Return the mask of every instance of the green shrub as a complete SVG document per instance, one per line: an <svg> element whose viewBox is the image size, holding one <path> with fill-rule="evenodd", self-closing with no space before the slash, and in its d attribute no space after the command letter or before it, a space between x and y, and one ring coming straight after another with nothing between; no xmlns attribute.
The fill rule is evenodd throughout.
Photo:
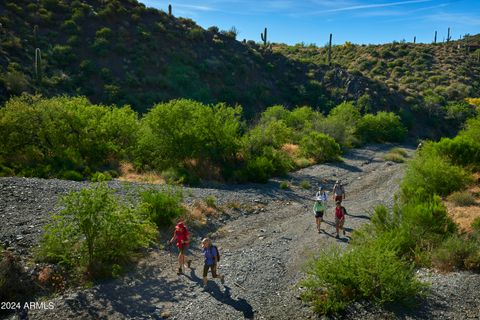
<svg viewBox="0 0 480 320"><path fill-rule="evenodd" d="M354 107L352 103L342 103L331 110L328 116L321 125L320 131L333 138L339 144L343 146L350 147L358 144L358 140L356 136L357 124L360 119L360 112Z"/></svg>
<svg viewBox="0 0 480 320"><path fill-rule="evenodd" d="M90 104L86 98L72 98L62 97L47 99L37 97L22 96L10 99L0 111L0 161L7 165L17 173L23 172L44 177L60 177L82 179L75 174L66 172L72 171L81 172L88 166L94 171L102 169L115 167L121 160L128 160L132 154L132 150L137 138L138 124L137 116L129 107L117 108Z"/></svg>
<svg viewBox="0 0 480 320"><path fill-rule="evenodd" d="M284 181L282 181L279 185L280 189L285 190L289 188L288 182Z"/></svg>
<svg viewBox="0 0 480 320"><path fill-rule="evenodd" d="M467 122L464 130L462 130L459 134L460 137L464 137L469 138L474 141L477 141L479 136L480 136L480 115L475 118L467 120Z"/></svg>
<svg viewBox="0 0 480 320"><path fill-rule="evenodd" d="M384 156L384 160L387 161L392 161L397 163L401 163L405 162L405 158L398 154L394 153L388 153Z"/></svg>
<svg viewBox="0 0 480 320"><path fill-rule="evenodd" d="M274 171L274 167L271 160L264 156L259 156L247 160L246 165L244 172L246 179L253 182L259 182L263 183L268 181L268 179L272 176Z"/></svg>
<svg viewBox="0 0 480 320"><path fill-rule="evenodd" d="M354 250L341 253L338 248L332 248L321 252L319 257L313 260L307 267L307 278L302 282L306 289L301 298L312 303L317 313L324 314L334 313L343 309L352 302L366 299L379 304L395 301L409 301L421 292L422 286L415 278L413 267L407 263L399 259L395 251L373 244L367 246L359 247Z"/></svg>
<svg viewBox="0 0 480 320"><path fill-rule="evenodd" d="M338 160L341 152L340 147L335 141L334 139L324 134L316 132L310 132L308 135L304 136L300 143L300 150L302 155L308 158L313 158L319 162L333 161Z"/></svg>
<svg viewBox="0 0 480 320"><path fill-rule="evenodd" d="M64 171L59 173L58 177L62 179L67 180L79 181L83 180L83 178L82 174L78 172L73 170L68 170L70 171Z"/></svg>
<svg viewBox="0 0 480 320"><path fill-rule="evenodd" d="M471 225L472 229L475 230L475 231L480 233L480 217L476 217L478 218L475 218Z"/></svg>
<svg viewBox="0 0 480 320"><path fill-rule="evenodd" d="M194 159L200 169L202 163L209 163L215 165L222 165L230 162L235 158L240 146L239 134L241 107L232 108L222 104L211 106L204 105L195 101L182 99L183 100L173 100L167 103L155 105L145 116L141 122L140 140L138 145L137 156L142 163L157 169L162 169L183 167Z"/></svg>
<svg viewBox="0 0 480 320"><path fill-rule="evenodd" d="M449 272L461 269L469 269L478 270L480 259L478 259L480 250L480 243L473 241L469 241L462 236L455 235L445 240L432 254L432 265L440 270Z"/></svg>
<svg viewBox="0 0 480 320"><path fill-rule="evenodd" d="M291 142L294 134L293 130L287 126L283 120L273 120L264 124L261 123L252 129L244 136L243 141L245 152L251 154L258 155L262 153L265 147L271 147L278 149L286 143Z"/></svg>
<svg viewBox="0 0 480 320"><path fill-rule="evenodd" d="M52 222L45 227L45 231L39 252L39 258L47 261L60 263L78 272L83 272L87 271L90 276L112 271L110 265L114 263L122 263L130 260L135 250L148 246L155 236L155 228L151 223L143 219L139 213L128 206L119 204L112 191L104 185L98 185L91 189L83 189L77 192L72 192L60 200L60 204L63 208L59 214L52 215Z"/></svg>
<svg viewBox="0 0 480 320"><path fill-rule="evenodd" d="M215 208L216 206L216 198L214 196L210 195L205 198L205 202L207 206L211 208Z"/></svg>
<svg viewBox="0 0 480 320"><path fill-rule="evenodd" d="M372 142L400 142L405 138L407 131L401 122L400 117L391 112L379 112L375 115L369 114L364 115L360 120L359 119L357 132L363 141Z"/></svg>
<svg viewBox="0 0 480 320"><path fill-rule="evenodd" d="M302 180L300 183L300 187L304 189L311 189L312 185L311 187L311 183L307 180Z"/></svg>
<svg viewBox="0 0 480 320"><path fill-rule="evenodd" d="M181 192L174 189L170 189L164 192L151 189L150 190L146 190L140 193L141 199L141 204L142 212L154 223L160 228L170 225L174 219L179 217L184 213L184 209L181 203L183 196Z"/></svg>
<svg viewBox="0 0 480 320"><path fill-rule="evenodd" d="M406 159L404 158L408 157L408 153L403 149L399 148L393 148L384 156L384 160L389 161L398 162L396 163L401 163L405 162Z"/></svg>
<svg viewBox="0 0 480 320"><path fill-rule="evenodd" d="M113 179L110 173L106 172L95 172L90 178L91 181L94 182L100 182L109 181Z"/></svg>
<svg viewBox="0 0 480 320"><path fill-rule="evenodd" d="M402 195L404 198L408 198L422 191L429 195L436 194L445 196L464 187L471 179L467 172L461 167L450 164L446 159L435 153L429 152L431 146L427 143L422 148L420 154L410 161L404 178L401 185Z"/></svg>
<svg viewBox="0 0 480 320"><path fill-rule="evenodd" d="M0 165L0 177L14 176L14 171L10 168L1 164Z"/></svg>
<svg viewBox="0 0 480 320"><path fill-rule="evenodd" d="M410 199L410 202L401 205L397 205L392 212L388 212L386 208L382 206L377 207L372 215L371 224L364 227L357 231L352 242L356 244L361 245L374 239L375 241L382 242L383 246L396 250L399 257L406 257L410 259L417 259L416 250L424 250L433 248L444 239L453 234L456 230L456 226L449 216L439 197L420 197L416 199Z"/></svg>
<svg viewBox="0 0 480 320"><path fill-rule="evenodd" d="M451 163L462 166L470 166L474 168L480 168L480 143L478 140L478 136L475 140L468 136L458 136L452 139L446 138L441 139L440 141L432 145L434 150L431 152L436 152L442 156L446 157Z"/></svg>
<svg viewBox="0 0 480 320"><path fill-rule="evenodd" d="M304 168L310 166L310 161L307 159L303 157L295 159L294 158L294 162L296 166L296 167L300 168Z"/></svg>
<svg viewBox="0 0 480 320"><path fill-rule="evenodd" d="M455 205L460 206L469 206L474 205L476 204L475 199L475 198L472 194L467 191L458 191L451 194L447 197L447 199L455 204Z"/></svg>

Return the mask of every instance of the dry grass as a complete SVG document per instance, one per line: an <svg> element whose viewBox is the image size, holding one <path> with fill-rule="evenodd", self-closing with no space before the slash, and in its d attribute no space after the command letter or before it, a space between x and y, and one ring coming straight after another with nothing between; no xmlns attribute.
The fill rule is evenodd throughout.
<svg viewBox="0 0 480 320"><path fill-rule="evenodd" d="M144 182L154 184L163 184L167 181L156 172L152 171L153 172L138 173L134 168L133 163L123 162L120 165L120 175L117 180L132 182Z"/></svg>
<svg viewBox="0 0 480 320"><path fill-rule="evenodd" d="M301 156L300 151L299 145L287 143L282 146L281 149L284 152L292 159L297 168L303 168L316 164L315 160L311 158L307 159L307 158Z"/></svg>
<svg viewBox="0 0 480 320"><path fill-rule="evenodd" d="M192 207L185 207L186 215L185 220L190 223L199 226L205 225L207 220L206 218L209 216L217 217L219 213L217 209L209 206L205 203L201 201L195 201Z"/></svg>
<svg viewBox="0 0 480 320"><path fill-rule="evenodd" d="M445 203L449 214L461 230L468 232L472 231L471 224L475 219L480 217L480 185L477 184L467 189L466 192L472 194L474 198L474 204L466 206L457 205L451 201L446 201ZM480 178L480 173L476 173L474 176L477 182Z"/></svg>
<svg viewBox="0 0 480 320"><path fill-rule="evenodd" d="M290 157L295 158L299 156L300 154L299 146L295 144L291 144L287 143L288 144L284 144L281 148L281 150L289 155Z"/></svg>

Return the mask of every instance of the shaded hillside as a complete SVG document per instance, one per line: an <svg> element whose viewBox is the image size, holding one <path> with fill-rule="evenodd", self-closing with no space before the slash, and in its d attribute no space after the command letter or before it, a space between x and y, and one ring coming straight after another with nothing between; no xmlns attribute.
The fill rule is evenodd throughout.
<svg viewBox="0 0 480 320"><path fill-rule="evenodd" d="M37 2L8 0L0 4L2 31L0 96L2 101L24 91L41 93L47 96L62 94L86 95L94 102L129 104L139 111L144 111L155 103L181 97L186 97L208 103L222 101L232 104L240 103L250 115L272 104L324 106L328 108L345 99L343 94L332 95L318 83L310 83L307 74L309 66L267 52L253 43L248 44L235 41L235 31L220 31L215 27L204 30L189 19L178 18L129 0L98 1L94 0L78 1L65 0L61 1L41 0ZM341 69L338 73L340 87L352 76ZM325 69L315 67L315 79L322 80ZM41 55L36 73L35 68L36 47Z"/></svg>
<svg viewBox="0 0 480 320"><path fill-rule="evenodd" d="M325 49L281 46L265 47L252 41L242 42L236 41L236 30L219 31L217 27L210 27L206 31L189 19L175 17L175 6L172 16L159 10L148 8L134 0L41 0L34 2L23 0L7 0L0 3L0 42L0 103L24 91L51 96L62 94L87 96L92 102L121 105L130 103L136 111L144 112L154 104L176 98L190 98L206 103L226 102L243 106L247 119L271 105L282 104L287 106L308 105L326 112L342 101L360 99L359 105L364 112L382 110L397 111L407 123L418 117L411 112L424 114L423 119L431 119L430 111L423 108L424 104L437 106L437 98L446 92L446 100L459 99L478 91L478 63L453 47L395 44L380 46L339 46L333 48L333 67L325 64ZM433 91L430 101L421 97L430 87Z"/></svg>

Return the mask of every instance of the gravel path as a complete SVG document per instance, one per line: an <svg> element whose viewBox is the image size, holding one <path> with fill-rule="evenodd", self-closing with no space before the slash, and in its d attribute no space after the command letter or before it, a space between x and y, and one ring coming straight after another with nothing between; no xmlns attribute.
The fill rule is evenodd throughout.
<svg viewBox="0 0 480 320"><path fill-rule="evenodd" d="M175 273L175 254L153 247L137 267L122 278L97 284L93 288L72 290L50 300L55 306L54 310L36 310L30 312L31 319L189 319L295 319L316 318L309 307L297 298L301 292L297 282L303 277L302 267L307 259L323 248L335 244L347 246L351 232L367 222L372 209L380 203L391 208L394 196L403 173L404 165L382 161L383 154L392 146L370 146L365 148L349 151L343 163L318 165L295 172L287 178L290 188L286 190L279 189L280 180L273 180L264 185L222 185L209 188L186 188L187 203L213 195L219 206L235 205L238 209L230 209L218 219L209 221L208 227L194 231L192 250L194 260L191 271L179 277ZM42 227L48 220L47 212L52 211L59 196L71 190L85 187L88 183L54 180L2 178L0 182L0 217L7 222L0 224L0 241L17 252L28 256L40 237ZM432 283L432 293L413 311L397 306L390 308L378 308L359 303L353 305L339 318L354 319L457 319L480 319L480 276L469 273L454 273L443 275L420 269L418 277ZM331 199L322 233L316 233L312 208L312 197L317 185L322 184L330 191L336 178L344 182L346 190L345 206L349 212L345 224L347 236L335 240L333 205ZM208 234L212 235L221 252L220 273L225 275L225 286L211 279L205 291L201 286L202 258L198 246L199 240ZM109 185L123 195L132 192L132 188L115 181ZM307 180L315 189L306 190L299 187L300 182Z"/></svg>

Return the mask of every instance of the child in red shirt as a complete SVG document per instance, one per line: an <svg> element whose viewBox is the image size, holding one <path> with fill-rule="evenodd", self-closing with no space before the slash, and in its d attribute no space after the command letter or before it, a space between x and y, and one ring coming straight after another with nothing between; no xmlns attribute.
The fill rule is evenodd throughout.
<svg viewBox="0 0 480 320"><path fill-rule="evenodd" d="M343 230L343 234L345 237L345 231L343 225L344 225L345 217L345 208L342 206L340 201L336 201L335 216L336 234L336 238L339 238L339 230L341 229Z"/></svg>

